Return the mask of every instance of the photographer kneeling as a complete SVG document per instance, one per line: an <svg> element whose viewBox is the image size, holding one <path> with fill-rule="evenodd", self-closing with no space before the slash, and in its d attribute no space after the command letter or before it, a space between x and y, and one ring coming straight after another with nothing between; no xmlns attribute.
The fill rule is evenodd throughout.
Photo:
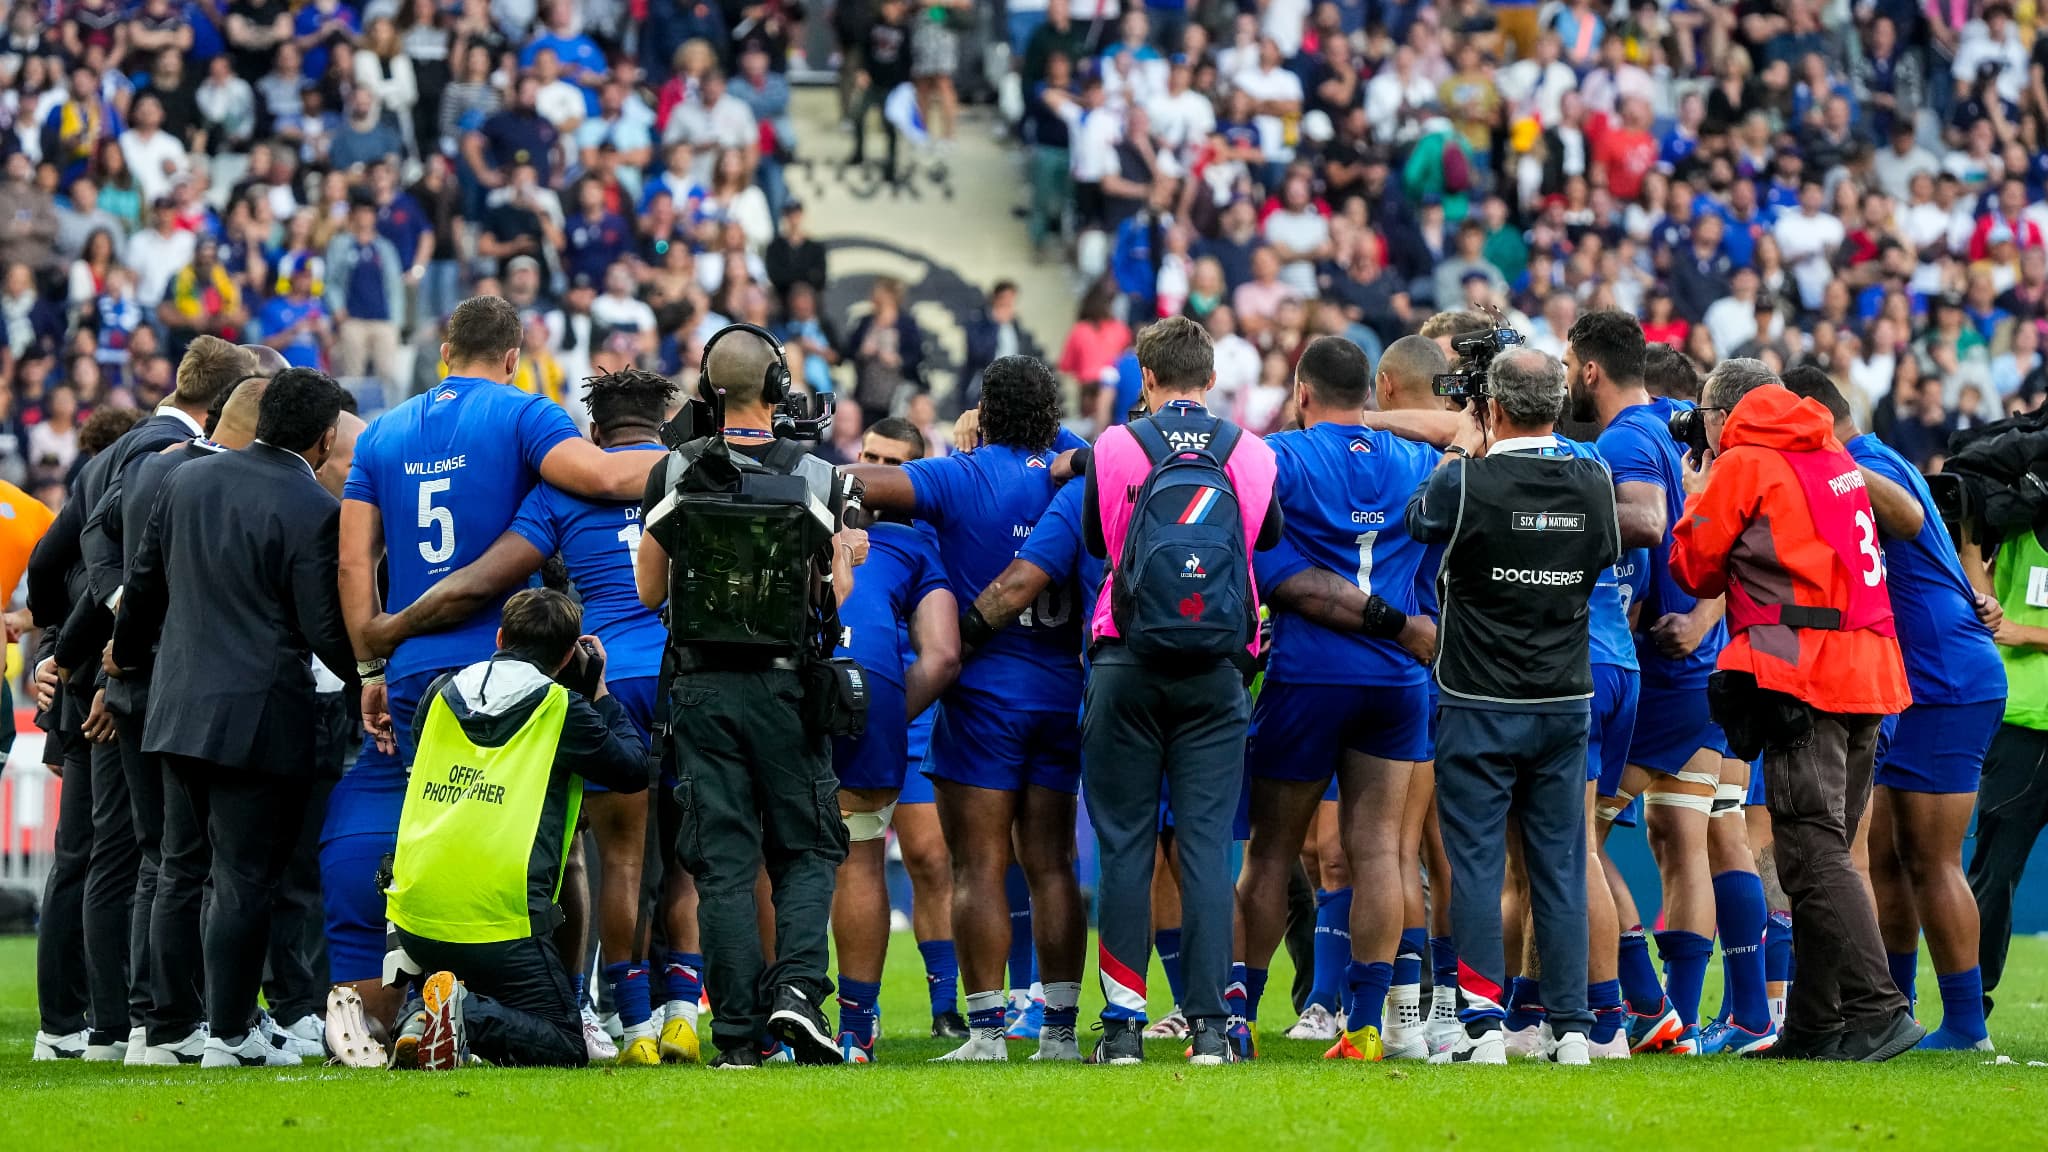
<svg viewBox="0 0 2048 1152"><path fill-rule="evenodd" d="M1834 434L1834 420L1818 401L1796 398L1764 363L1741 357L1721 362L1707 377L1701 408L1708 452L1687 457L1685 515L1674 528L1670 574L1689 593L1704 597L1726 594L1730 638L1708 687L1710 706L1738 759L1761 753L1779 877L1791 903L1796 968L1779 1042L1749 1058L1884 1061L1912 1047L1925 1034L1892 980L1870 895L1850 856L1869 799L1881 720L1911 704L1865 477Z"/></svg>
<svg viewBox="0 0 2048 1152"><path fill-rule="evenodd" d="M1437 774L1439 820L1450 867L1451 919L1467 974L1459 982L1461 1032L1432 1062L1505 1064L1501 988L1505 973L1499 893L1504 882L1507 817L1517 816L1528 866L1536 939L1543 961L1542 992L1554 1038L1548 1056L1559 1064L1589 1063L1586 985L1588 950L1583 793L1593 684L1589 645L1589 600L1601 571L1620 559L1621 546L1612 477L1589 448L1554 435L1566 401L1566 373L1559 361L1536 350L1513 346L1499 353L1461 416L1462 428L1432 477L1409 501L1407 529L1416 541L1447 544L1439 584L1442 608L1436 675L1440 689Z"/></svg>
<svg viewBox="0 0 2048 1152"><path fill-rule="evenodd" d="M605 652L595 637L580 635L582 610L561 592L532 588L506 602L493 658L438 678L424 697L413 730L421 734L403 805L386 898L389 917L407 957L427 976L420 999L407 1006L393 1051L392 1067L454 1068L473 1054L493 1064L579 1066L587 1062L579 1010L552 937L563 916L558 904L565 853L577 822L585 778L621 794L643 791L648 785L645 746L603 678Z"/></svg>

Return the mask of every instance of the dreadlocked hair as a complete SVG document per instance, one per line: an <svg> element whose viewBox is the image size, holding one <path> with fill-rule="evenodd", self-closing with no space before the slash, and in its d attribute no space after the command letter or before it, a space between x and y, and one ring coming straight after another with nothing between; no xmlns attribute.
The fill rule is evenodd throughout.
<svg viewBox="0 0 2048 1152"><path fill-rule="evenodd" d="M585 399L593 424L601 429L629 426L659 427L666 418L678 387L670 378L646 370L630 368L619 371L587 378Z"/></svg>
<svg viewBox="0 0 2048 1152"><path fill-rule="evenodd" d="M1035 452L1051 449L1059 433L1062 405L1058 382L1044 362L1028 356L1012 355L996 359L984 370L980 426L982 434L990 444L1012 446Z"/></svg>

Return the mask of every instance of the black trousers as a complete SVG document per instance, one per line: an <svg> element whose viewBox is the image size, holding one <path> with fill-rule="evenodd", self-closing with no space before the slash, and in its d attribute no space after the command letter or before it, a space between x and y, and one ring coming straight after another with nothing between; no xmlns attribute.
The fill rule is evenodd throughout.
<svg viewBox="0 0 2048 1152"><path fill-rule="evenodd" d="M161 865L164 812L164 769L160 756L142 751L144 716L142 708L127 712L113 708L121 773L126 784L137 855L137 868L129 914L129 958L131 993L131 1015L138 1024L146 1022L155 984L150 961L151 921Z"/></svg>
<svg viewBox="0 0 2048 1152"><path fill-rule="evenodd" d="M2048 732L2004 723L1994 737L1985 760L1976 813L1976 840L1967 871L1969 885L1978 905L1981 923L1980 966L1986 993L1997 987L2005 966L2011 935L2015 893L2034 845L2048 824Z"/></svg>
<svg viewBox="0 0 2048 1152"><path fill-rule="evenodd" d="M1448 695L1438 711L1437 802L1444 847L1451 871L1450 910L1461 962L1482 980L1469 989L1505 1003L1499 992L1506 979L1500 901L1505 873L1507 816L1517 816L1529 878L1534 935L1542 958L1541 995L1554 1031L1586 1033L1594 1022L1586 1001L1588 938L1585 872L1587 866L1584 793L1589 714L1584 703L1567 712L1476 707L1450 703Z"/></svg>
<svg viewBox="0 0 2048 1152"><path fill-rule="evenodd" d="M1101 878L1096 908L1102 952L1140 975L1147 971L1153 942L1151 898L1162 782L1172 805L1182 898L1184 995L1181 1010L1190 1022L1205 1018L1217 1025L1225 1016L1224 991L1231 963L1234 908L1230 864L1234 821L1240 798L1250 707L1241 672L1226 661L1179 676L1140 663L1118 648L1099 648L1087 686L1083 734L1083 788L1088 811L1099 841Z"/></svg>
<svg viewBox="0 0 2048 1152"><path fill-rule="evenodd" d="M1807 1035L1878 1026L1908 1005L1893 984L1871 899L1850 854L1856 830L1865 813L1872 790L1875 750L1881 717L1814 712L1814 736L1804 748L1764 750L1763 769L1779 878L1791 904L1797 978L1789 988L1786 1010L1786 1028Z"/></svg>
<svg viewBox="0 0 2048 1152"><path fill-rule="evenodd" d="M848 839L840 814L829 738L807 732L802 716L800 681L793 671L687 673L677 677L672 690L672 735L679 775L676 796L683 814L676 850L681 863L696 878L706 983L714 1016L713 1042L721 1051L760 1042L774 989L793 984L819 1006L835 989L827 974L829 916L838 865L847 857ZM770 880L776 922L776 961L766 964L756 919L755 882L764 864Z"/></svg>
<svg viewBox="0 0 2048 1152"><path fill-rule="evenodd" d="M289 1024L323 1011L329 983L320 865L320 837L326 814L327 799L335 784L331 778L312 782L288 865L280 880L270 926L264 996L271 1013L280 1023Z"/></svg>
<svg viewBox="0 0 2048 1152"><path fill-rule="evenodd" d="M152 921L152 961L156 982L148 1025L150 1043L171 1043L186 1035L203 1019L210 1023L213 1035L233 1042L253 1025L278 886L297 843L312 782L310 776L263 773L168 755L163 863ZM194 1000L195 958L204 956L204 1004ZM212 898L202 922L201 897L210 882Z"/></svg>
<svg viewBox="0 0 2048 1152"><path fill-rule="evenodd" d="M147 995L131 987L131 951L140 857L129 790L117 743L88 744L92 801L92 848L84 895L84 936L87 976L91 990L92 1024L96 1039L105 1042L125 1038L130 1028L141 1024Z"/></svg>
<svg viewBox="0 0 2048 1152"><path fill-rule="evenodd" d="M59 817L55 830L52 866L46 878L37 936L37 990L41 1031L56 1035L72 1034L87 1027L90 1002L84 930L84 899L93 838L90 746L76 730L61 730L49 733L49 745L62 769Z"/></svg>
<svg viewBox="0 0 2048 1152"><path fill-rule="evenodd" d="M464 984L467 994L461 1007L469 1052L499 1066L583 1066L587 1061L580 1014L569 978L550 936L487 944L453 944L420 937L399 929L397 934L408 955L426 972L450 971ZM401 1013L401 1019L422 1010L416 997Z"/></svg>

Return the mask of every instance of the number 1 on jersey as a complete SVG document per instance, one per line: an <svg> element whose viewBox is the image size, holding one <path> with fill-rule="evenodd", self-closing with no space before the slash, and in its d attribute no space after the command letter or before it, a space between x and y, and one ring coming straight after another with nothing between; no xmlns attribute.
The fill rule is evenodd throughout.
<svg viewBox="0 0 2048 1152"><path fill-rule="evenodd" d="M643 527L637 523L632 523L619 530L616 538L626 546L632 563L637 566L638 555L643 534Z"/></svg>
<svg viewBox="0 0 2048 1152"><path fill-rule="evenodd" d="M1356 573L1356 584L1368 597L1372 595L1371 579L1373 564L1373 548L1380 531L1374 530L1358 534L1355 539L1358 550L1358 565Z"/></svg>

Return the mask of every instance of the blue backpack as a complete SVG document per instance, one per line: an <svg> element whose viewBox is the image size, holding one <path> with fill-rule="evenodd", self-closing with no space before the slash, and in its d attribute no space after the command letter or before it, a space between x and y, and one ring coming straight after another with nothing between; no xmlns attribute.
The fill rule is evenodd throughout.
<svg viewBox="0 0 2048 1152"><path fill-rule="evenodd" d="M1225 467L1243 432L1228 420L1214 419L1207 447L1172 447L1153 418L1144 418L1127 426L1151 463L1151 471L1137 493L1111 589L1112 617L1128 650L1145 660L1244 658L1257 628L1250 592L1250 566L1238 499Z"/></svg>

